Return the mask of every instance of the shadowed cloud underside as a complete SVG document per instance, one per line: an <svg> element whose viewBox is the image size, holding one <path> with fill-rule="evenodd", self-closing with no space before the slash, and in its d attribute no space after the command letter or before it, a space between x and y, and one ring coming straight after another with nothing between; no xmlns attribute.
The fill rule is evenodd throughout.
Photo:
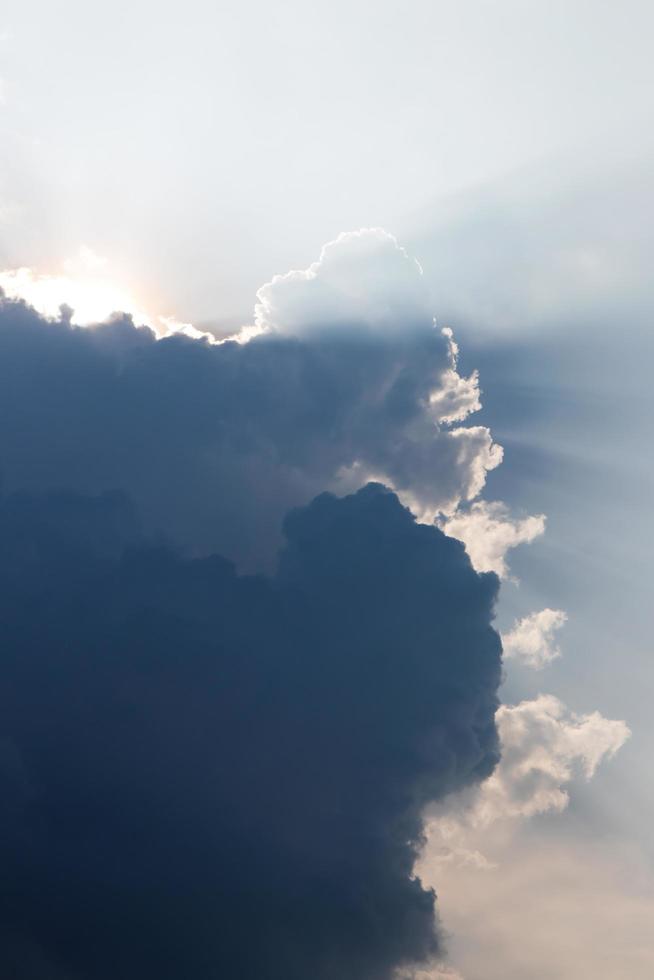
<svg viewBox="0 0 654 980"><path fill-rule="evenodd" d="M491 626L498 578L474 572L462 545L435 528L419 525L391 492L372 484L349 498L323 495L285 519L286 542L274 578L239 577L224 558L187 559L143 539L128 501L120 495L86 498L71 494L9 494L0 504L0 609L4 628L0 750L3 973L22 980L57 977L105 980L185 976L341 980L390 980L399 965L427 960L440 950L433 896L411 873L422 837L423 805L490 775L499 754L494 718L500 673L500 638Z"/></svg>

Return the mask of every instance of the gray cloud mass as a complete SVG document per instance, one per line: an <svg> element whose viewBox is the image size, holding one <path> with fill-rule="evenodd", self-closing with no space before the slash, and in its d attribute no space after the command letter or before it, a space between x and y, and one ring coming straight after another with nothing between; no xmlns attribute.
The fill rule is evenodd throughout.
<svg viewBox="0 0 654 980"><path fill-rule="evenodd" d="M177 980L181 977L258 980L388 980L444 954L434 895L413 872L422 843L424 806L489 777L500 755L495 724L502 641L492 625L499 578L474 570L463 544L415 517L392 490L424 517L476 495L497 455L487 429L462 424L478 404L477 379L458 376L452 335L435 328L425 300L419 267L383 232L340 237L309 270L275 280L259 293L259 334L247 343L214 344L182 335L159 338L124 315L88 329L72 324L69 310L50 320L17 299L0 302L0 620L3 634L0 697L0 973L15 980Z"/></svg>

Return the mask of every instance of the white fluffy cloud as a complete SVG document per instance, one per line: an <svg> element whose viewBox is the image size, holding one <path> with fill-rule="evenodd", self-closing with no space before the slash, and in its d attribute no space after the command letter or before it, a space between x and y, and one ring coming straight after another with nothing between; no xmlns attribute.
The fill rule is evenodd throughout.
<svg viewBox="0 0 654 980"><path fill-rule="evenodd" d="M323 247L319 259L307 268L276 276L258 290L254 330L277 336L295 336L309 343L329 336L347 344L349 338L372 338L389 352L384 376L375 378L371 359L367 364L369 391L362 393L365 405L382 404L403 377L418 391L419 411L412 419L401 442L389 430L383 450L368 458L358 457L341 467L331 488L339 492L350 491L373 479L391 486L422 522L432 522L441 514L453 515L461 503L473 500L482 492L488 472L502 462L502 448L494 443L488 427L461 424L481 408L478 375L460 376L457 365L458 351L451 329L435 327L431 301L420 266L384 229L374 228L345 233ZM437 355L433 338L440 339Z"/></svg>
<svg viewBox="0 0 654 980"><path fill-rule="evenodd" d="M455 796L438 809L429 823L429 842L423 859L432 864L471 866L486 870L494 865L486 853L486 844L494 839L487 828L500 823L500 833L513 823L548 812L561 812L569 804L569 789L575 778L591 779L602 761L613 757L629 738L630 730L624 721L607 719L597 712L581 715L573 713L557 698L551 695L541 695L516 705L499 707L497 718L502 750L501 760L491 777L474 790Z"/></svg>
<svg viewBox="0 0 654 980"><path fill-rule="evenodd" d="M343 233L323 247L319 259L303 270L294 270L274 278L258 290L254 321L260 328L278 333L302 336L324 330L366 326L376 331L405 332L412 329L429 330L433 324L433 316L420 265L399 245L394 237L382 229L374 228Z"/></svg>
<svg viewBox="0 0 654 980"><path fill-rule="evenodd" d="M618 977L650 980L654 967L650 938L654 911L654 881L646 858L613 841L609 849L603 839L595 841L584 830L563 836L546 832L533 818L566 809L575 779L590 780L601 763L615 755L631 733L624 722L606 719L598 713L574 715L555 697L543 696L499 711L498 719L504 756L493 776L476 790L447 801L429 822L427 842L416 870L422 881L438 890L440 915L448 938L448 952L456 980L522 980L526 977L556 978L560 980L614 980Z"/></svg>
<svg viewBox="0 0 654 980"><path fill-rule="evenodd" d="M440 525L446 533L463 541L473 564L478 571L494 571L501 577L506 577L509 572L506 555L509 550L519 545L532 542L536 538L544 533L546 520L544 515L529 516L525 518L512 517L507 506L501 501L477 501L467 510L458 512L440 521Z"/></svg>
<svg viewBox="0 0 654 980"><path fill-rule="evenodd" d="M441 385L431 393L429 400L430 407L436 421L450 423L464 420L471 414L481 409L478 371L473 371L469 377L462 377L458 372L458 361L459 349L451 329L445 326L441 331L448 343L448 352L450 367L441 374Z"/></svg>
<svg viewBox="0 0 654 980"><path fill-rule="evenodd" d="M503 818L528 817L551 810L562 811L569 802L568 787L578 773L588 780L592 778L602 760L612 758L629 737L629 729L624 721L606 719L598 711L582 715L573 714L558 698L551 695L541 695L535 699L512 706L503 706L498 710L497 720L502 747L502 759L495 773L483 784L473 810L473 822L484 824Z"/></svg>
<svg viewBox="0 0 654 980"><path fill-rule="evenodd" d="M503 650L505 659L513 659L535 669L541 669L562 654L557 644L555 634L567 621L567 615L564 611L546 608L516 621L511 631L502 635Z"/></svg>
<svg viewBox="0 0 654 980"><path fill-rule="evenodd" d="M492 980L522 980L528 976L556 977L565 980L609 980L622 975L648 980L654 962L643 939L649 935L654 904L654 890L651 879L643 886L623 880L610 903L605 898L616 877L624 877L625 859L600 853L582 857L590 842L584 839L573 847L555 837L546 840L529 818L566 809L574 779L591 779L602 761L613 757L631 734L625 722L607 719L597 712L581 715L571 712L555 697L543 695L533 700L500 708L497 718L502 745L502 758L494 774L480 786L451 798L432 812L427 824L427 841L415 871L424 883L437 889L441 916L448 940L452 980L469 980L480 975ZM616 916L624 920L623 928L615 935L610 926ZM435 980L450 976L437 969L423 980ZM626 972L615 969L621 963Z"/></svg>

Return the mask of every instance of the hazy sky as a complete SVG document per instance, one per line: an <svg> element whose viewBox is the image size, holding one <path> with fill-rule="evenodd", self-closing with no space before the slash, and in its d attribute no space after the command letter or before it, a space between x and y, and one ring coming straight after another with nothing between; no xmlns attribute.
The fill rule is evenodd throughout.
<svg viewBox="0 0 654 980"><path fill-rule="evenodd" d="M565 612L568 620L543 640L547 665L537 670L508 659L502 696L508 708L501 731L508 746L518 725L525 725L516 744L543 783L542 796L520 784L512 754L491 786L436 813L423 873L436 888L452 955L443 975L472 980L648 980L654 973L654 839L651 831L652 683L651 567L654 403L650 378L654 310L650 271L654 224L651 120L654 114L653 7L649 2L466 0L447 2L218 3L49 3L26 0L6 6L0 17L0 267L56 277L56 303L85 283L106 315L117 295L125 308L166 316L223 334L253 320L256 290L278 273L307 268L340 233L365 227L390 231L422 266L428 302L440 326L451 326L461 347L460 376L479 368L483 408L471 423L488 427L505 452L503 465L489 470L483 500L504 502L509 509L499 550L508 562L498 614L502 631L543 608ZM266 327L285 333L285 314L325 309L314 297L285 298L286 280ZM508 525L546 515L545 533L506 555ZM386 283L382 266L371 288L389 302L414 303L412 288ZM428 510L432 497L397 477L395 488ZM528 716L511 713L522 700L530 706ZM285 506L291 490L275 488ZM462 513L471 513L461 490Z"/></svg>
<svg viewBox="0 0 654 980"><path fill-rule="evenodd" d="M115 277L138 293L142 303L189 321L247 316L257 287L274 273L307 265L323 243L346 229L380 225L402 236L429 210L433 212L487 184L536 167L549 177L572 167L578 176L612 167L649 141L652 106L650 39L654 14L649 3L561 2L339 2L320 6L296 2L154 4L145 0L102 7L69 0L56 6L30 0L3 9L0 72L3 82L3 259L6 265L35 265L54 273L84 245L108 260Z"/></svg>

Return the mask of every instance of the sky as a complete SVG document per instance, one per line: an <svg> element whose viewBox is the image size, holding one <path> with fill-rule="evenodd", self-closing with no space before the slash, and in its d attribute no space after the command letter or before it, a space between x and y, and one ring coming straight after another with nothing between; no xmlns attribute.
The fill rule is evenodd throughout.
<svg viewBox="0 0 654 980"><path fill-rule="evenodd" d="M6 880L0 894L6 965L21 980L242 975L263 980L524 980L646 980L654 972L654 842L651 831L651 502L652 222L652 7L644 2L539 2L281 3L56 5L27 0L0 18L0 344L1 606L8 637L0 744Z"/></svg>

